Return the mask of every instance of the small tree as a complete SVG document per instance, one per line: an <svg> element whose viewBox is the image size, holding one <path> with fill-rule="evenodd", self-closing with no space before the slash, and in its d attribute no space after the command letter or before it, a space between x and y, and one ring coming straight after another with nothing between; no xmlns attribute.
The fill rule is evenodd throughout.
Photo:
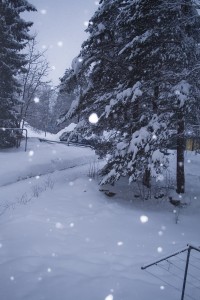
<svg viewBox="0 0 200 300"><path fill-rule="evenodd" d="M30 102L28 113L26 119L29 125L30 125L39 130L41 130L45 132L45 137L47 131L52 131L52 123L51 125L52 119L52 103L56 95L54 90L51 86L47 84L44 84L38 89L37 94L37 101L34 101Z"/></svg>

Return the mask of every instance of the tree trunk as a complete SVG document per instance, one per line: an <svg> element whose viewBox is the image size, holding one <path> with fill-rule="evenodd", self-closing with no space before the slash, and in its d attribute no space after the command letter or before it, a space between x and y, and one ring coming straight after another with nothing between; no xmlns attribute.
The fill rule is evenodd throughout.
<svg viewBox="0 0 200 300"><path fill-rule="evenodd" d="M182 110L180 110L177 115L178 116L177 125L177 171L176 175L177 183L177 190L176 190L178 194L186 192L185 191L185 182L184 163L184 156L185 144L184 131L185 127L184 120L184 115Z"/></svg>
<svg viewBox="0 0 200 300"><path fill-rule="evenodd" d="M152 187L151 186L151 179L150 181L151 177L151 171L148 169L146 169L143 176L143 185L147 187L148 188Z"/></svg>

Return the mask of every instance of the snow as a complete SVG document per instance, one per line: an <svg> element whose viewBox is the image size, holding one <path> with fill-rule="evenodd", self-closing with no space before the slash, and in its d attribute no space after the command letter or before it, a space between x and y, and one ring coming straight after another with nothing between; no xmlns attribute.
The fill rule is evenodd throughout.
<svg viewBox="0 0 200 300"><path fill-rule="evenodd" d="M133 197L136 193L132 185L128 185L127 180L122 179L114 186L103 187L117 194L111 198L107 197L103 191L99 191L98 178L92 178L88 176L91 162L97 161L94 151L88 148L69 147L63 144L48 142L40 142L36 136L28 139L28 152L24 152L23 144L20 149L0 150L0 213L0 266L0 300L40 300L44 299L53 300L76 300L81 299L94 300L113 300L180 299L181 293L145 271L140 267L185 247L188 243L199 246L199 214L200 210L199 169L200 156L190 152L186 153L186 197L190 197L190 204L181 210L178 224L175 223L174 208L171 204L157 200L150 200L145 202ZM159 275L162 280L170 279L161 270ZM35 155L28 156L31 150Z"/></svg>
<svg viewBox="0 0 200 300"><path fill-rule="evenodd" d="M47 131L45 135L45 132L38 130L35 129L28 124L26 123L24 127L26 130L27 128L27 134L29 138L35 138L33 137L39 138L45 140L54 141L59 142L61 140L59 139L62 134L66 132L70 133L71 132L76 128L77 124L73 123L71 123L63 129L61 129L58 133L54 134L52 134L48 132Z"/></svg>
<svg viewBox="0 0 200 300"><path fill-rule="evenodd" d="M100 32L105 30L106 28L104 24L103 23L100 23L97 25L98 29L99 33Z"/></svg>
<svg viewBox="0 0 200 300"><path fill-rule="evenodd" d="M78 74L80 71L82 67L83 63L83 58L81 57L75 57L72 62L72 68L75 74L75 75L79 75ZM84 26L88 26L89 23L87 22L88 23Z"/></svg>
<svg viewBox="0 0 200 300"><path fill-rule="evenodd" d="M175 93L177 97L180 102L180 107L183 107L188 98L190 94L191 85L188 82L184 80L181 81L181 82L174 87Z"/></svg>

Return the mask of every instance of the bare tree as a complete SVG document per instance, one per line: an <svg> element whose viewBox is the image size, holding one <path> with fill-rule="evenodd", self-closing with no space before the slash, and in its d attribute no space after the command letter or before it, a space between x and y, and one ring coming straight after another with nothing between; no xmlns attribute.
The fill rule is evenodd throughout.
<svg viewBox="0 0 200 300"><path fill-rule="evenodd" d="M46 51L38 52L37 47L36 35L29 41L27 45L27 54L26 59L28 64L25 66L26 70L24 74L22 74L20 79L22 87L21 97L21 101L22 105L21 106L20 115L21 127L23 128L28 114L30 113L30 104L37 100L37 93L43 85L45 83L49 83L47 77L49 73L50 69L49 64L44 55Z"/></svg>
<svg viewBox="0 0 200 300"><path fill-rule="evenodd" d="M27 116L27 121L30 125L36 129L44 131L46 137L46 135L47 131L52 133L52 127L55 126L55 125L52 118L52 103L54 102L57 95L55 90L51 86L47 84L43 84L39 89L37 93L39 101L37 102L31 102L29 108L29 113Z"/></svg>

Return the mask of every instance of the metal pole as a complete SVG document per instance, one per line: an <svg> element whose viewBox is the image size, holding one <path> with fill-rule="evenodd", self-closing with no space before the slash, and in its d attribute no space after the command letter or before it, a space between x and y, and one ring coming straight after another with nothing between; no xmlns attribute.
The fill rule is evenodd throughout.
<svg viewBox="0 0 200 300"><path fill-rule="evenodd" d="M186 263L185 270L183 285L182 290L181 300L184 300L185 289L187 276L188 269L189 263L190 254L191 250L191 246L189 246L188 250Z"/></svg>
<svg viewBox="0 0 200 300"><path fill-rule="evenodd" d="M144 270L163 261L168 259L169 258L170 258L184 252L188 250L188 247L184 249L174 253L168 256L153 262L154 263L149 264L140 268L143 270Z"/></svg>
<svg viewBox="0 0 200 300"><path fill-rule="evenodd" d="M27 149L27 129L22 129L25 130L26 134L25 141L25 153Z"/></svg>

